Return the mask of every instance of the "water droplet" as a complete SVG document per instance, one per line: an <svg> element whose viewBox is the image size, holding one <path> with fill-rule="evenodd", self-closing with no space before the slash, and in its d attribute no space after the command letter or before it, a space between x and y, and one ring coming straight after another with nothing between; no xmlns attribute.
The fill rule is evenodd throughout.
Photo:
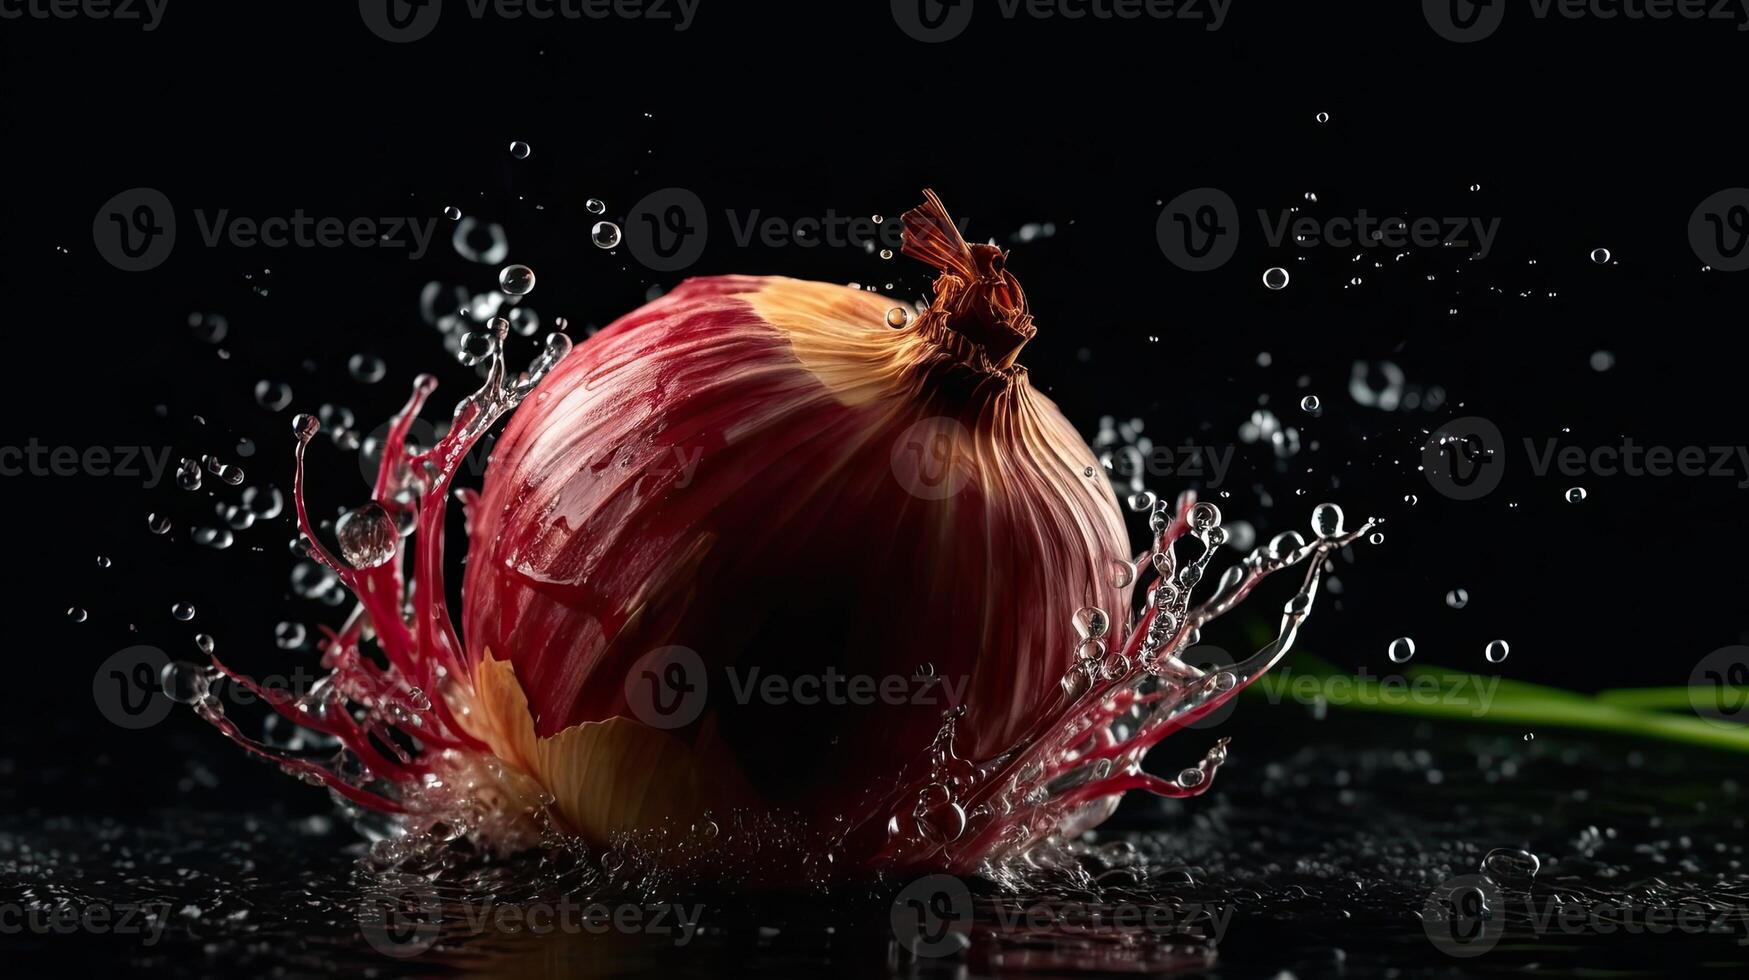
<svg viewBox="0 0 1749 980"><path fill-rule="evenodd" d="M462 211L457 206L447 206L443 212L444 216L450 220L457 221L462 217Z"/></svg>
<svg viewBox="0 0 1749 980"><path fill-rule="evenodd" d="M170 520L166 517L154 513L148 515L148 528L150 532L156 535L160 535L168 533L172 526Z"/></svg>
<svg viewBox="0 0 1749 980"><path fill-rule="evenodd" d="M1197 787L1203 783L1205 776L1201 768L1191 767L1182 770L1177 777L1177 781L1180 786L1187 789Z"/></svg>
<svg viewBox="0 0 1749 980"><path fill-rule="evenodd" d="M1611 253L1609 249L1600 247L1593 250L1590 254L1591 260L1597 264L1605 264L1609 263L1612 257Z"/></svg>
<svg viewBox="0 0 1749 980"><path fill-rule="evenodd" d="M165 696L181 704L194 704L207 698L210 687L206 673L200 666L184 661L175 661L165 665L160 674L160 685Z"/></svg>
<svg viewBox="0 0 1749 980"><path fill-rule="evenodd" d="M612 249L620 244L621 236L621 230L617 224L607 221L601 221L594 225L591 232L591 239L597 247L604 249Z"/></svg>
<svg viewBox="0 0 1749 980"><path fill-rule="evenodd" d="M193 532L192 540L197 544L217 550L227 549L234 543L234 535L228 528L200 527Z"/></svg>
<svg viewBox="0 0 1749 980"><path fill-rule="evenodd" d="M260 406L271 411L283 410L291 402L293 395L291 388L284 383L265 380L257 381L254 391L255 399Z"/></svg>
<svg viewBox="0 0 1749 980"><path fill-rule="evenodd" d="M1271 557L1279 559L1287 556L1305 545L1304 538L1296 531L1285 531L1273 537L1269 544L1269 550Z"/></svg>
<svg viewBox="0 0 1749 980"><path fill-rule="evenodd" d="M1326 123L1330 120L1329 112L1321 111L1316 114L1316 121L1321 124Z"/></svg>
<svg viewBox="0 0 1749 980"><path fill-rule="evenodd" d="M512 141L509 146L509 152L514 158L519 160L528 158L531 152L531 148L528 143L519 140L517 141Z"/></svg>
<svg viewBox="0 0 1749 980"><path fill-rule="evenodd" d="M1615 356L1611 351L1600 350L1593 353L1590 357L1589 362L1592 369L1598 373L1606 372L1612 369L1616 362Z"/></svg>
<svg viewBox="0 0 1749 980"><path fill-rule="evenodd" d="M349 358L348 371L354 379L364 384L375 384L386 375L386 365L382 358L366 353L356 353Z"/></svg>
<svg viewBox="0 0 1749 980"><path fill-rule="evenodd" d="M1462 609L1469 603L1469 595L1466 589L1460 587L1448 591L1445 598L1446 605L1453 609Z"/></svg>
<svg viewBox="0 0 1749 980"><path fill-rule="evenodd" d="M1138 513L1147 512L1153 508L1157 497L1150 491L1143 490L1130 495L1127 501L1130 511Z"/></svg>
<svg viewBox="0 0 1749 980"><path fill-rule="evenodd" d="M99 567L102 568L107 568L111 567L112 562L107 556L98 556L96 560Z"/></svg>
<svg viewBox="0 0 1749 980"><path fill-rule="evenodd" d="M495 346L495 339L489 334L481 331L469 332L461 338L457 351L457 358L464 365L475 366L489 359Z"/></svg>
<svg viewBox="0 0 1749 980"><path fill-rule="evenodd" d="M76 606L68 609L67 614L69 619L76 623L80 623L85 622L88 618L88 614L86 610Z"/></svg>
<svg viewBox="0 0 1749 980"><path fill-rule="evenodd" d="M1286 288L1290 281L1290 275L1286 269L1281 267L1272 267L1265 271L1262 278L1265 286L1271 290L1280 290Z"/></svg>
<svg viewBox="0 0 1749 980"><path fill-rule="evenodd" d="M1403 499L1406 504L1410 506L1414 506L1418 504L1418 495L1412 494L1406 494Z"/></svg>
<svg viewBox="0 0 1749 980"><path fill-rule="evenodd" d="M1095 639L1105 636L1109 627L1109 618L1106 612L1098 607L1089 606L1078 609L1074 615L1074 627L1082 638Z"/></svg>
<svg viewBox="0 0 1749 980"><path fill-rule="evenodd" d="M307 631L303 625L295 622L284 621L277 624L275 631L275 643L281 649L292 650L303 646L307 637Z"/></svg>
<svg viewBox="0 0 1749 980"><path fill-rule="evenodd" d="M228 334L228 322L224 316L215 314L191 313L188 318L188 325L198 339L210 344L217 344L223 341Z"/></svg>
<svg viewBox="0 0 1749 980"><path fill-rule="evenodd" d="M894 307L887 312L885 321L888 326L895 329L905 328L910 323L910 314L904 307Z"/></svg>
<svg viewBox="0 0 1749 980"><path fill-rule="evenodd" d="M177 476L177 485L185 490L194 491L201 489L203 481L202 475L198 462L184 458L179 465Z"/></svg>
<svg viewBox="0 0 1749 980"><path fill-rule="evenodd" d="M1319 399L1314 395L1307 395L1301 400L1300 405L1303 411L1310 413L1316 413L1321 407Z"/></svg>
<svg viewBox="0 0 1749 980"><path fill-rule="evenodd" d="M176 620L185 622L193 619L196 614L196 607L189 603L177 603L172 606L171 611L172 615Z"/></svg>
<svg viewBox="0 0 1749 980"><path fill-rule="evenodd" d="M306 440L313 438L320 430L322 424L316 416L306 413L301 413L294 416L292 423L294 433L299 439Z"/></svg>
<svg viewBox="0 0 1749 980"><path fill-rule="evenodd" d="M1416 651L1415 643L1411 637L1401 637L1392 641L1388 646L1388 656L1391 661L1399 664L1408 662L1413 656Z"/></svg>
<svg viewBox="0 0 1749 980"><path fill-rule="evenodd" d="M342 515L336 525L336 533L341 551L348 563L359 569L375 568L388 563L395 556L399 535L391 517L379 503L372 501Z"/></svg>
<svg viewBox="0 0 1749 980"><path fill-rule="evenodd" d="M1384 533L1380 531L1373 531L1368 537L1369 543L1376 546L1384 543L1385 539Z"/></svg>
<svg viewBox="0 0 1749 980"><path fill-rule="evenodd" d="M498 279L500 290L509 296L525 296L532 292L536 283L535 273L528 265L514 264L505 267L500 271Z"/></svg>
<svg viewBox="0 0 1749 980"><path fill-rule="evenodd" d="M602 200L595 198L591 198L586 201L585 206L587 211L592 214L602 214L605 210L605 204Z"/></svg>
<svg viewBox="0 0 1749 980"><path fill-rule="evenodd" d="M1582 487L1575 486L1566 491L1565 496L1566 501L1570 503L1579 503L1585 500L1588 495L1587 491Z"/></svg>
<svg viewBox="0 0 1749 980"><path fill-rule="evenodd" d="M1120 589L1125 588L1132 584L1135 578L1135 567L1131 562L1121 559L1113 559L1111 581L1113 587Z"/></svg>
<svg viewBox="0 0 1749 980"><path fill-rule="evenodd" d="M1510 650L1507 641L1496 639L1488 643L1485 649L1485 657L1489 663L1502 663L1508 657Z"/></svg>
<svg viewBox="0 0 1749 980"><path fill-rule="evenodd" d="M878 253L880 258L884 260L890 260L894 254L891 249L882 248Z"/></svg>
<svg viewBox="0 0 1749 980"><path fill-rule="evenodd" d="M1187 516L1188 522L1193 529L1199 531L1207 531L1219 527L1222 521L1222 514L1218 506L1210 502L1202 501L1192 506Z"/></svg>
<svg viewBox="0 0 1749 980"><path fill-rule="evenodd" d="M1317 505L1312 512L1311 523L1312 530L1319 538L1329 539L1341 536L1344 530L1345 515L1339 505L1326 502Z"/></svg>

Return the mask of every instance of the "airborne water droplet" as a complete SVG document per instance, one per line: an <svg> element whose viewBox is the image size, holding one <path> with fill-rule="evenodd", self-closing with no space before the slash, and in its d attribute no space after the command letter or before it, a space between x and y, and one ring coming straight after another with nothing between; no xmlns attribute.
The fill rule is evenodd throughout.
<svg viewBox="0 0 1749 980"><path fill-rule="evenodd" d="M591 232L591 239L596 246L603 249L611 249L619 245L621 238L621 230L614 222L602 221L594 225Z"/></svg>
<svg viewBox="0 0 1749 980"><path fill-rule="evenodd" d="M505 267L500 271L498 279L500 290L509 296L524 296L529 294L536 285L536 277L534 272L528 265L514 264Z"/></svg>
<svg viewBox="0 0 1749 980"><path fill-rule="evenodd" d="M359 569L375 568L387 563L395 556L399 535L394 523L386 511L379 503L372 501L341 516L335 528L342 554L350 564Z"/></svg>
<svg viewBox="0 0 1749 980"><path fill-rule="evenodd" d="M1584 501L1587 497L1587 491L1582 487L1575 486L1566 491L1565 498L1568 503L1578 503Z"/></svg>
<svg viewBox="0 0 1749 980"><path fill-rule="evenodd" d="M509 148L510 155L519 160L528 158L531 152L531 148L529 144L522 141L518 140L510 143Z"/></svg>
<svg viewBox="0 0 1749 980"><path fill-rule="evenodd" d="M191 603L177 603L172 606L171 611L172 615L176 620L185 622L193 619L196 614L196 609Z"/></svg>
<svg viewBox="0 0 1749 980"><path fill-rule="evenodd" d="M1341 536L1344 529L1345 516L1339 504L1325 502L1317 505L1312 511L1311 525L1314 532L1320 539L1329 539Z"/></svg>
<svg viewBox="0 0 1749 980"><path fill-rule="evenodd" d="M67 614L70 620L76 623L81 623L86 621L88 617L88 613L82 608L74 606L68 609Z"/></svg>
<svg viewBox="0 0 1749 980"><path fill-rule="evenodd" d="M1414 640L1409 637L1401 637L1392 641L1388 647L1388 655L1390 660L1399 664L1408 662L1413 656L1416 650Z"/></svg>
<svg viewBox="0 0 1749 980"><path fill-rule="evenodd" d="M886 314L885 321L888 326L895 329L901 329L909 325L910 313L904 307L893 307Z"/></svg>
<svg viewBox="0 0 1749 980"><path fill-rule="evenodd" d="M605 204L602 200L595 198L590 198L585 203L586 210L592 214L600 214L605 212Z"/></svg>
<svg viewBox="0 0 1749 980"><path fill-rule="evenodd" d="M381 380L386 375L386 364L380 357L365 353L356 353L349 358L348 367L349 372L354 379L364 384L373 384Z"/></svg>
<svg viewBox="0 0 1749 980"><path fill-rule="evenodd" d="M1461 609L1465 607L1470 599L1466 589L1460 587L1448 591L1445 598L1445 602L1451 609Z"/></svg>
<svg viewBox="0 0 1749 980"><path fill-rule="evenodd" d="M1611 260L1612 256L1609 249L1600 247L1593 250L1590 254L1591 260L1597 264L1606 264Z"/></svg>
<svg viewBox="0 0 1749 980"><path fill-rule="evenodd" d="M1262 281L1268 289L1277 291L1286 288L1290 281L1290 275L1286 269L1281 267L1272 267L1263 274Z"/></svg>
<svg viewBox="0 0 1749 980"><path fill-rule="evenodd" d="M1501 663L1508 657L1510 650L1508 641L1496 639L1488 643L1485 649L1485 658L1491 663Z"/></svg>
<svg viewBox="0 0 1749 980"><path fill-rule="evenodd" d="M1320 402L1316 395L1307 395L1301 400L1300 405L1303 411L1310 413L1314 413L1318 411L1320 407Z"/></svg>

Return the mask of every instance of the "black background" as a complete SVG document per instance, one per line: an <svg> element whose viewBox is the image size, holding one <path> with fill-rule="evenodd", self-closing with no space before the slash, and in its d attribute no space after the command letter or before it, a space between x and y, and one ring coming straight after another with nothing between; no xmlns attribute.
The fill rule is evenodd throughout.
<svg viewBox="0 0 1749 980"><path fill-rule="evenodd" d="M1089 438L1102 414L1141 417L1157 442L1228 445L1261 398L1309 444L1286 468L1257 446L1240 446L1223 509L1268 533L1304 525L1318 499L1388 518L1387 542L1338 572L1346 590L1314 618L1305 642L1322 657L1384 673L1389 638L1414 635L1423 661L1481 671L1488 639L1512 642L1503 675L1578 688L1683 684L1701 656L1746 637L1738 570L1748 541L1738 478L1537 477L1520 443L1559 436L1565 446L1741 444L1738 349L1749 275L1705 271L1686 240L1689 215L1713 191L1743 185L1741 69L1747 36L1725 22L1537 21L1514 9L1496 37L1462 46L1436 36L1417 4L1235 2L1221 31L1181 22L1002 21L987 0L962 38L924 45L900 32L886 3L704 3L691 31L645 22L477 22L452 9L428 39L394 46L367 31L352 3L171 4L157 31L89 20L0 21L7 178L3 195L7 445L173 447L175 457L214 451L289 490L291 413L336 401L369 430L398 406L414 373L437 372L446 407L471 381L416 313L420 286L436 278L488 289L496 270L462 261L447 245L448 222L423 262L384 249L204 248L192 214L433 217L449 204L508 228L513 260L538 271L532 307L578 326L606 323L678 279L590 245L584 199L603 198L613 219L650 190L689 187L718 221L694 274L765 273L886 285L915 297L930 278L918 265L853 249L737 247L720 215L897 215L933 186L980 240L1051 221L1055 236L1016 247L1010 264L1027 288L1041 331L1022 360ZM142 734L112 728L90 705L91 670L114 650L141 641L193 660L195 631L262 673L314 656L273 650L274 622L336 623L335 611L289 596L286 518L217 553L187 541L219 498L117 477L0 479L9 561L6 738L20 784L98 785L106 797L145 801L202 783L202 769L241 770L226 782L319 806L319 796L253 766L185 712ZM1274 249L1250 231L1223 269L1190 275L1165 261L1154 232L1163 201L1202 185L1226 189L1245 213L1320 201L1306 213L1499 217L1500 238L1484 260L1458 250ZM1445 501L1415 470L1427 429L1465 413L1494 419L1512 447L1502 488L1477 503ZM92 217L113 194L140 185L164 191L182 223L176 252L157 270L120 273L94 251ZM1439 411L1378 412L1347 397L1352 364L1384 359L1447 396ZM323 442L316 449L319 512L364 499L355 464ZM388 379L369 387L347 378L346 358L361 350L387 359ZM261 377L292 384L294 408L269 414L250 395ZM226 316L231 333L215 347L187 327L192 312ZM1259 280L1275 264L1291 268L1292 285L1272 293ZM176 533L149 535L147 513L171 514ZM176 601L199 607L192 624L170 619ZM1457 612L1442 600L1456 586L1473 598ZM1296 407L1307 392L1323 399L1315 419ZM259 804L236 792L210 794L211 803ZM1596 350L1615 353L1613 371L1592 370ZM505 152L511 139L533 145L527 161Z"/></svg>

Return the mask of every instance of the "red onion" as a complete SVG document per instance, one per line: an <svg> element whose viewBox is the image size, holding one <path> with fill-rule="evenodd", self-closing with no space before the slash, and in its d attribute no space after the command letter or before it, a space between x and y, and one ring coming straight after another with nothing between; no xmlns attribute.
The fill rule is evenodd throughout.
<svg viewBox="0 0 1749 980"><path fill-rule="evenodd" d="M450 432L434 449L409 454L403 440L434 383L425 377L391 429L373 501L339 525L344 562L315 542L303 505L302 458L312 427L300 429L297 510L314 556L335 568L359 599L358 613L323 646L331 682L310 698L263 692L282 713L347 745L345 765L323 765L244 738L221 713L212 719L235 738L352 802L515 842L529 814L599 845L630 834L672 854L761 861L780 879L771 836L806 853L798 867L967 869L1097 824L1129 788L1182 797L1207 790L1226 740L1173 781L1140 771L1147 747L1224 703L1282 656L1311 605L1324 555L1360 537L1323 512L1313 544L1290 535L1244 559L1201 606L1188 597L1224 536L1217 507L1185 498L1153 508L1151 548L1132 560L1118 504L1094 455L1015 359L1036 328L1002 250L964 242L933 192L923 205L904 216L904 252L939 269L933 303L918 316L869 291L789 279L734 276L696 279L614 323L573 353L558 335L534 370L513 381L504 374L500 331L485 386L461 404ZM1208 675L1175 659L1203 623L1229 609L1269 572L1312 558L1276 642L1235 667ZM496 446L479 499L469 501L469 559L460 637L444 603L442 524L457 460L529 392ZM1161 575L1132 621L1135 571ZM413 525L410 593L397 523ZM1202 548L1180 564L1173 543L1188 535ZM386 670L359 650L374 633Z"/></svg>

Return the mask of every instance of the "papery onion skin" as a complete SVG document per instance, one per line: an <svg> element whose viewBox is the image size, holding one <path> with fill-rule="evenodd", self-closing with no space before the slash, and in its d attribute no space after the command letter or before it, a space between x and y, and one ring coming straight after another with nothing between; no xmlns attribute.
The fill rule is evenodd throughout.
<svg viewBox="0 0 1749 980"><path fill-rule="evenodd" d="M949 707L964 707L955 749L975 760L1009 749L1028 723L1061 697L1060 682L1075 658L1074 610L1089 604L1124 615L1131 600L1109 571L1129 551L1120 508L1090 449L1012 358L1032 329L1017 288L993 305L964 288L959 297L985 318L925 314L898 331L885 323L895 301L860 289L780 278L729 276L691 280L582 343L516 413L496 447L472 521L462 634L475 661L476 733L503 757L544 784L571 830L593 840L733 806L788 811L824 828L924 754ZM699 718L672 731L646 725L628 699L627 677L650 651L676 644L698 653L709 690ZM905 683L902 702L802 704L797 680L835 674L891 684L907 681L928 665L940 684ZM735 691L735 679L782 677L787 698ZM958 276L962 287L1012 284L998 264ZM1020 324L1012 344L990 326Z"/></svg>

